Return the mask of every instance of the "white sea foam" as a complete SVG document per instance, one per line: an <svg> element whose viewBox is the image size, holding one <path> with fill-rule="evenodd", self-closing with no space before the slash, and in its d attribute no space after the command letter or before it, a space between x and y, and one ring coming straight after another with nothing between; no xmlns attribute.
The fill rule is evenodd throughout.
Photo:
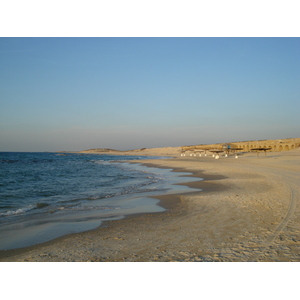
<svg viewBox="0 0 300 300"><path fill-rule="evenodd" d="M0 213L0 216L2 216L17 215L22 214L35 208L35 206L33 205L29 205L29 206L22 208L17 209L15 210L11 210L4 212Z"/></svg>

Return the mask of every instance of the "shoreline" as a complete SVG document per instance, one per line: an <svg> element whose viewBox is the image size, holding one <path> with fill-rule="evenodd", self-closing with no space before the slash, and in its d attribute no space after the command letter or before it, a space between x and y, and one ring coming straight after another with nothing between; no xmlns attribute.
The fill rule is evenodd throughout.
<svg viewBox="0 0 300 300"><path fill-rule="evenodd" d="M128 172L133 179L135 175L131 175L131 172L137 172L138 176L135 181L131 181L128 186L124 185L125 191L113 194L108 200L104 197L100 200L89 203L89 209L80 211L64 210L62 214L52 214L53 208L38 215L21 220L7 226L5 223L1 225L0 239L0 251L5 251L28 247L44 243L69 234L89 231L103 226L106 222L125 218L129 215L162 212L166 208L159 204L159 198L153 197L162 194L175 194L191 190L186 186L175 185L175 183L189 180L191 179L179 178L183 175L187 175L188 173L177 174L171 173L171 169L149 168L140 164L140 157L135 158L137 164L130 164L132 157L128 157L127 161L123 160L109 160L105 162ZM102 210L97 208L111 205L112 209ZM139 181L139 177L148 179L147 183ZM111 191L113 193L116 188L113 185L107 192ZM147 157L148 161L154 157ZM90 176L96 178L94 174ZM96 210L92 210L95 206ZM98 158L102 161L102 158Z"/></svg>
<svg viewBox="0 0 300 300"><path fill-rule="evenodd" d="M182 194L155 196L160 201L158 205L167 207L167 211L150 214L138 214L119 220L105 222L105 226L88 231L64 236L48 242L25 248L0 251L0 261L300 261L300 243L298 239L300 231L299 210L299 173L300 151L297 149L292 151L270 155L266 158L257 159L256 154L245 154L238 159L226 158L215 160L210 157L179 157L159 160L139 161L135 162L149 167L170 168L174 171L193 173L187 177L200 177L204 180L182 184L190 187L203 189Z"/></svg>
<svg viewBox="0 0 300 300"><path fill-rule="evenodd" d="M156 204L166 210L165 211L159 212L151 212L127 214L123 218L115 220L103 221L101 225L93 229L75 233L66 234L48 241L29 246L4 250L0 250L0 261L8 258L12 256L25 254L32 251L37 251L45 246L51 246L58 242L63 241L65 238L74 236L76 239L76 235L88 233L95 231L100 231L109 226L113 228L120 225L117 224L129 221L143 222L142 218L145 216L148 218L166 214L170 215L174 214L175 216L180 210L181 214L184 210L181 200L181 196L188 194L198 193L200 191L203 192L202 189L205 188L205 192L209 192L211 189L216 191L216 186L211 187L209 183L206 183L207 180L215 180L223 178L222 176L212 175L213 176L206 175L207 178L203 178L202 172L195 172L181 168L162 167L152 163L153 159L149 159L146 164L139 160L129 161L116 161L117 163L121 163L125 162L131 164L136 164L151 168L168 169L172 169L171 172L188 173L192 173L187 175L179 175L179 177L186 177L199 178L199 181L184 182L174 183L174 185L180 185L199 190L199 191L188 191L180 193L166 194L155 196L149 196L148 198L158 199L160 201ZM156 159L156 161L164 160L166 159ZM219 187L220 191L223 187Z"/></svg>
<svg viewBox="0 0 300 300"><path fill-rule="evenodd" d="M60 236L51 239L47 241L39 242L35 244L26 246L8 249L0 249L0 262L2 258L9 257L12 255L26 253L26 252L43 246L52 244L62 239L65 237L96 230L101 230L101 228L105 228L107 223L112 223L130 218L134 218L139 216L157 214L164 214L166 211L171 210L180 204L180 195L186 193L193 193L193 191L188 191L188 188L199 189L195 186L192 186L194 182L181 183L176 183L180 177L199 177L197 176L189 175L179 175L175 177L175 181L171 184L169 183L170 186L177 185L181 185L187 187L187 190L182 192L178 191L172 192L172 190L177 188L170 188L168 193L162 195L154 196L156 195L140 196L143 198L156 199L160 201L156 205L164 209L164 211L135 212L130 213L126 213L118 219L118 218L110 220L101 220L101 225L93 228L77 232L64 234ZM141 160L125 160L121 161L111 161L113 162L121 164L125 163L135 165L139 165L143 167L148 168L147 164L141 163ZM160 167L156 169L167 169L171 172L170 168L162 168ZM177 172L191 173L184 170ZM151 167L149 163L149 167L157 168L152 164ZM153 160L153 158L148 158L149 161ZM133 198L140 198L137 196L133 196ZM160 160L164 158L162 158L155 158ZM102 153L97 155L103 155ZM199 180L203 180L200 177Z"/></svg>

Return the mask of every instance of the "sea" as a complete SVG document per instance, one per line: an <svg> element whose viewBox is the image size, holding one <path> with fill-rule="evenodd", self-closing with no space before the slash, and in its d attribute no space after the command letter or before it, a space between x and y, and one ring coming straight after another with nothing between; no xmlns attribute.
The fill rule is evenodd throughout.
<svg viewBox="0 0 300 300"><path fill-rule="evenodd" d="M186 186L175 184L199 180L192 177L187 177L188 173L172 172L172 169L153 168L129 162L135 160L158 159L167 157L108 155L69 153L42 153L0 152L0 250L4 250L25 247L48 241L67 234L91 230L105 225L105 221L118 220L132 214L161 212L166 210L159 205L159 200L151 197L159 195L194 191Z"/></svg>

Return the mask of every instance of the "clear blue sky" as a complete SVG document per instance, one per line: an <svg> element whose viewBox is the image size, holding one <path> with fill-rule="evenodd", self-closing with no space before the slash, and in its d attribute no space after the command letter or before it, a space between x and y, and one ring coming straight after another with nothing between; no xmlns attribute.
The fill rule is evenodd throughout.
<svg viewBox="0 0 300 300"><path fill-rule="evenodd" d="M207 143L300 137L300 38L0 38L0 151L36 151L81 150L93 148L113 148L123 150L130 149L190 145Z"/></svg>

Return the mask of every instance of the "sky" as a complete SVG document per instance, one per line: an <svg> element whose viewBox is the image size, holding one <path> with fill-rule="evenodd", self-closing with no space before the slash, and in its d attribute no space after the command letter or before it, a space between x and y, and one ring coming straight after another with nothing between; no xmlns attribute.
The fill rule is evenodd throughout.
<svg viewBox="0 0 300 300"><path fill-rule="evenodd" d="M252 140L300 137L300 38L271 38L231 37L157 38L145 37L51 38L1 37L0 42L0 151L71 151L95 148L111 148L120 150L242 141Z"/></svg>

